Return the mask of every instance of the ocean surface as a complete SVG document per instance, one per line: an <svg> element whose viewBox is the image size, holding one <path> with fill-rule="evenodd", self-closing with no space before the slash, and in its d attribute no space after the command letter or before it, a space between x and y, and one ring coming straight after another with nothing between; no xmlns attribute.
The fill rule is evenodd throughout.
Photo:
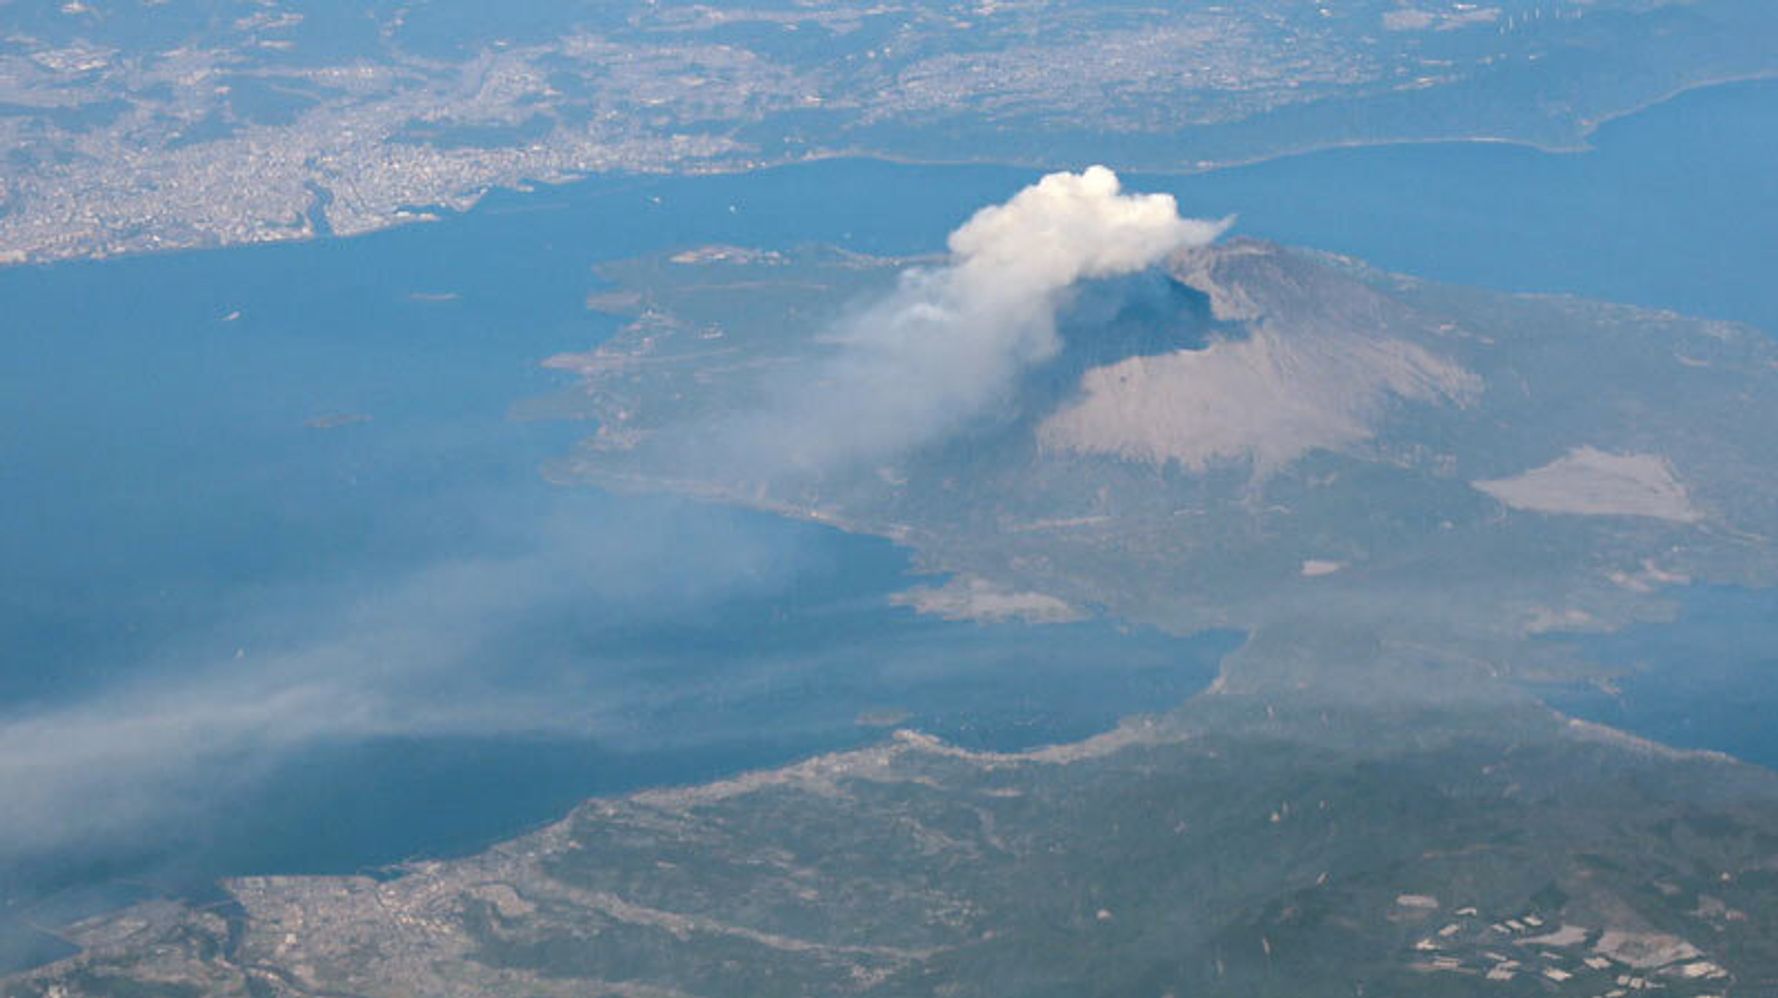
<svg viewBox="0 0 1778 998"><path fill-rule="evenodd" d="M917 582L906 553L883 541L753 513L549 485L539 469L567 452L586 426L513 418L513 407L568 386L539 362L609 336L612 322L584 308L597 261L740 235L735 225L713 232L739 181L713 192L696 182L639 187L624 180L501 198L458 220L355 239L0 271L0 297L11 310L11 361L0 373L0 489L10 514L0 521L6 568L0 575L0 718L53 716L108 688L181 691L182 678L292 668L324 677L362 667L414 672L406 686L493 697L538 692L588 715L583 731L429 731L305 742L280 752L253 780L227 782L188 817L93 848L0 871L16 897L125 877L154 889L190 890L220 875L272 871L350 871L418 856L464 852L559 815L584 796L695 782L882 738L891 723L917 726L967 744L1004 748L1078 738L1201 689L1235 639L1223 633L1182 640L1100 622L1036 628L923 619L888 598ZM768 224L761 240L844 238L830 214ZM906 232L897 246L926 246L926 234Z"/></svg>
<svg viewBox="0 0 1778 998"><path fill-rule="evenodd" d="M931 252L967 214L1028 182L1031 171L838 160L724 178L603 178L538 191L497 193L463 216L359 238L0 270L11 357L0 369L0 647L0 718L52 713L119 686L177 690L183 676L243 674L296 659L319 674L370 649L378 667L442 676L467 699L539 692L588 716L584 730L435 729L303 742L179 821L0 874L12 910L43 920L78 909L91 885L128 881L148 890L194 890L218 874L353 871L416 856L459 853L549 819L588 795L701 780L880 738L888 723L916 726L971 744L1009 748L1078 737L1200 690L1237 636L1173 638L1099 622L1043 627L938 622L890 605L887 596L921 580L892 544L755 514L550 486L538 468L569 449L584 426L512 418L515 406L566 387L539 362L609 336L613 321L583 307L599 261L715 241L769 247L828 241L870 253ZM1603 127L1591 153L1559 154L1481 143L1333 150L1202 176L1129 177L1131 188L1173 190L1189 214L1239 216L1237 232L1359 255L1384 267L1457 282L1621 300L1778 327L1778 181L1778 83L1701 90ZM1771 600L1711 589L1690 594L1681 624L1601 641L1599 655L1637 655L1642 668L1616 701L1569 706L1649 735L1778 764L1778 729L1757 721L1773 705ZM42 957L48 943L15 939L14 963Z"/></svg>
<svg viewBox="0 0 1778 998"><path fill-rule="evenodd" d="M1778 283L1767 275L1778 255L1778 80L1730 84L1694 91L1599 127L1587 152L1554 154L1502 143L1434 143L1335 149L1185 179L1171 185L1186 211L1211 216L1237 214L1236 231L1353 255L1381 267L1436 280L1504 290L1563 293L1751 323L1778 334Z"/></svg>
<svg viewBox="0 0 1778 998"><path fill-rule="evenodd" d="M1778 768L1778 725L1772 721L1778 710L1778 592L1719 586L1689 586L1675 594L1680 613L1671 623L1639 625L1611 634L1588 636L1574 642L1588 658L1620 671L1607 688L1591 686L1539 691L1548 702L1569 714L1618 727L1670 745L1724 752L1769 767Z"/></svg>

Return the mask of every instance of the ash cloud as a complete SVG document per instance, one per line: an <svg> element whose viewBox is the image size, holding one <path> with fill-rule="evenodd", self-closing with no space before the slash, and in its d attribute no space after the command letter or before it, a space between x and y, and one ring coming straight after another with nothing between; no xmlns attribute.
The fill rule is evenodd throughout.
<svg viewBox="0 0 1778 998"><path fill-rule="evenodd" d="M0 711L0 907L10 879L30 880L36 867L51 869L67 857L147 854L206 841L214 816L246 799L282 765L315 749L386 739L525 737L593 739L616 746L654 743L637 719L709 684L689 677L665 693L648 677L676 673L673 658L634 636L681 627L683 618L718 612L728 601L777 592L815 557L792 532L680 503L606 501L573 497L531 521L465 540L468 551L431 563L333 585L312 596L298 586L277 590L261 620L229 620L216 628L247 643L234 657L198 657L219 635L201 633L129 666L116 682L35 704L10 704ZM495 520L522 518L523 504L480 495Z"/></svg>
<svg viewBox="0 0 1778 998"><path fill-rule="evenodd" d="M766 477L819 473L882 460L954 432L969 421L1008 403L1020 373L1055 356L1061 348L1055 317L1078 281L1137 273L1181 249L1209 244L1228 223L1182 218L1172 195L1124 193L1115 172L1097 165L1079 173L1053 172L1001 204L982 209L949 236L950 262L937 268L908 270L890 295L861 309L826 333L834 354L772 393L783 401L721 433L712 434L725 460L743 462L742 474Z"/></svg>

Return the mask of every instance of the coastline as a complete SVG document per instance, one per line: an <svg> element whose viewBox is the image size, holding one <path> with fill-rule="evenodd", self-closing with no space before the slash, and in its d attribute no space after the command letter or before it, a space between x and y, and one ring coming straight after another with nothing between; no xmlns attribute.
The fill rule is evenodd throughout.
<svg viewBox="0 0 1778 998"><path fill-rule="evenodd" d="M1035 171L1053 170L1081 164L1015 157L932 157L896 154L861 148L842 148L795 158L755 158L724 165L691 165L679 170L587 172L560 179L523 179L487 185L462 196L466 207L455 212L438 206L424 213L405 213L385 218L381 224L339 234L317 230L281 233L272 238L224 242L193 241L114 253L104 250L39 257L21 248L0 249L0 272L12 269L242 248L346 240L421 224L444 222L478 211L491 193L525 195L564 190L590 181L639 182L716 177L730 177L849 161L915 168L972 168ZM1777 68L1687 83L1621 109L1578 121L1574 141L1556 144L1506 135L1482 134L1448 137L1400 137L1313 142L1248 157L1206 160L1174 166L1123 165L1131 175L1182 178L1204 176L1337 151L1424 146L1509 146L1558 157L1595 151L1591 139L1602 129L1690 95L1723 88L1778 81Z"/></svg>

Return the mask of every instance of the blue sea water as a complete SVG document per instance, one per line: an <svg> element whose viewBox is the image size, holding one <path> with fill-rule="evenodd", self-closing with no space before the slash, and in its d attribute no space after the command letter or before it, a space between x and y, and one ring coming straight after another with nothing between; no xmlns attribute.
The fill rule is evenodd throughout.
<svg viewBox="0 0 1778 998"><path fill-rule="evenodd" d="M586 795L703 779L880 737L855 715L883 710L965 742L1007 747L1083 735L1126 713L1179 701L1208 681L1230 635L1180 640L1093 623L1044 628L938 623L889 606L885 597L911 583L905 554L885 543L763 516L549 487L537 473L585 428L509 418L513 403L563 387L538 361L608 336L612 321L583 308L598 261L709 241L774 246L828 241L876 254L931 251L967 213L1030 180L1029 170L830 161L725 178L604 178L532 192L500 192L461 217L366 237L0 271L10 358L0 369L0 647L0 710L9 717L58 708L121 682L172 681L199 664L238 661L242 670L339 628L361 607L397 603L423 627L476 611L478 593L410 596L415 582L461 564L535 565L522 606L489 589L491 628L455 667L511 687L569 681L590 706L619 702L629 721L582 735L419 735L309 745L198 821L123 848L11 874L15 882L91 883L128 875L179 889L225 873L350 870L416 855L459 852L551 817ZM1486 145L1395 146L1319 153L1198 177L1130 177L1131 187L1172 190L1195 215L1240 214L1239 232L1357 254L1384 266L1451 281L1627 300L1778 327L1773 162L1778 84L1704 90L1604 127L1592 153L1563 155ZM1716 611L1736 598L1702 592L1669 645L1638 631L1651 677L1626 684L1617 724L1771 762L1773 735L1725 714L1772 702L1767 632ZM613 541L638 525L691 540L640 554ZM1698 647L1746 668L1699 671ZM640 612L642 602L689 608L679 619ZM1679 718L1627 704L1685 704Z"/></svg>
<svg viewBox="0 0 1778 998"><path fill-rule="evenodd" d="M1769 278L1769 263L1778 256L1778 80L1727 84L1691 92L1600 127L1588 152L1553 154L1513 144L1435 143L1335 149L1159 184L1178 193L1185 211L1211 216L1237 214L1237 231L1356 256L1378 266L1436 280L1516 291L1557 292L1747 322L1778 334L1778 283Z"/></svg>
<svg viewBox="0 0 1778 998"><path fill-rule="evenodd" d="M116 687L179 690L181 680L371 650L398 657L439 655L424 633L485 617L436 680L469 696L542 690L586 708L586 732L424 733L311 742L281 753L257 780L221 784L191 819L0 872L16 898L121 878L186 891L226 873L349 871L411 857L462 852L554 817L584 796L712 778L884 737L861 713L892 717L965 743L1004 748L1085 736L1129 713L1179 701L1207 683L1232 637L1172 638L1096 622L1051 627L985 626L920 618L887 597L915 582L906 553L886 542L752 513L550 486L539 469L568 451L585 426L511 418L514 404L567 386L539 361L609 336L613 321L584 308L596 262L692 243L830 240L894 251L930 248L966 209L1005 190L984 180L974 191L908 172L899 186L926 206L888 227L863 195L877 168L837 163L819 203L807 203L804 177L661 181L603 180L532 194L501 194L460 219L355 239L4 270L0 286L9 314L9 363L0 369L0 550L1 714L13 718L52 714ZM726 209L751 190L767 208L754 220ZM417 690L434 667L415 661Z"/></svg>
<svg viewBox="0 0 1778 998"><path fill-rule="evenodd" d="M1778 769L1778 725L1772 722L1778 710L1778 592L1719 586L1693 586L1678 592L1679 614L1671 623L1636 625L1617 633L1587 637L1574 642L1589 659L1622 671L1608 689L1591 686L1540 691L1546 700L1567 713L1628 730L1670 745L1719 751Z"/></svg>

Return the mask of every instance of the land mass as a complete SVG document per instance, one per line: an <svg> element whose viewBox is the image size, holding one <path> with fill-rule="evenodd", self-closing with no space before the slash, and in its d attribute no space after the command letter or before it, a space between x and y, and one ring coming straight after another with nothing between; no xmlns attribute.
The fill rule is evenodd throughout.
<svg viewBox="0 0 1778 998"><path fill-rule="evenodd" d="M1449 995L1761 994L1778 980L1778 776L1713 754L1677 752L1557 716L1529 700L1458 683L1447 703L1318 689L1211 694L1080 743L1019 753L974 753L904 730L882 745L711 784L588 802L561 822L468 859L413 864L381 877L265 877L230 881L221 908L155 902L68 929L83 955L0 984L6 996L153 995L1030 995L1403 993ZM1356 657L1366 667L1406 653L1335 633L1303 632L1258 637L1242 657Z"/></svg>
<svg viewBox="0 0 1778 998"><path fill-rule="evenodd" d="M599 174L733 171L834 156L1055 166L1109 160L1152 171L1194 171L1315 148L1400 141L1493 140L1575 149L1599 123L1690 88L1778 72L1769 43L1778 15L1764 0L1496 0L1485 4L1388 0L1261 0L1240 4L1009 3L909 0L872 5L766 0L717 8L686 2L560 6L515 27L481 4L297 6L266 1L230 19L193 0L171 0L140 11L98 1L14 12L0 49L0 262L26 262L361 233L464 210L490 190Z"/></svg>

